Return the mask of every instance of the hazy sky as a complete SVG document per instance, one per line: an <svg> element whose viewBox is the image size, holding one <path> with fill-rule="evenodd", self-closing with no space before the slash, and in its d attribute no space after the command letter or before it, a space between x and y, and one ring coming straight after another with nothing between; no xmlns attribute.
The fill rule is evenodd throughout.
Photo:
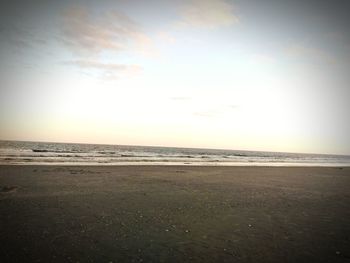
<svg viewBox="0 0 350 263"><path fill-rule="evenodd" d="M281 151L350 154L350 6L349 1L299 0L168 0L60 1L48 0L6 1L2 0L0 7L0 139L172 146Z"/></svg>

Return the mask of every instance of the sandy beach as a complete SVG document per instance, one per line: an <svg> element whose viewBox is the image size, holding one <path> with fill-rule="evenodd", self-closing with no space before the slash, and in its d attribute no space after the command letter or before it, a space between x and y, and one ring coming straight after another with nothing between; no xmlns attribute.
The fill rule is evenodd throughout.
<svg viewBox="0 0 350 263"><path fill-rule="evenodd" d="M350 262L350 168L256 167L129 166L75 166L0 166L0 256L1 262Z"/></svg>

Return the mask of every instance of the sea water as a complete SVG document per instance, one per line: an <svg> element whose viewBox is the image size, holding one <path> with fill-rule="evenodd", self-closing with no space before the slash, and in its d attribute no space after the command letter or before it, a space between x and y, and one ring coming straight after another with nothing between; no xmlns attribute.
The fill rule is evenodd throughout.
<svg viewBox="0 0 350 263"><path fill-rule="evenodd" d="M61 143L35 142L9 141L0 141L0 164L31 164L72 165L181 165L224 165L269 166L350 166L350 156L342 155L316 154L285 153L279 152L250 151L209 149L185 148L143 146L113 145L89 144Z"/></svg>

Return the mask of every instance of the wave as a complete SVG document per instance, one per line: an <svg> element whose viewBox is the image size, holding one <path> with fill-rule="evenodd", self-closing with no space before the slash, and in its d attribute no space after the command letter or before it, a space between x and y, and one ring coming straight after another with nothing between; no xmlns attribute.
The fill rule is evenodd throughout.
<svg viewBox="0 0 350 263"><path fill-rule="evenodd" d="M277 164L298 164L302 165L309 163L317 165L322 164L346 164L350 167L350 156L317 155L313 154L280 153L274 152L243 151L199 149L172 148L166 147L127 146L115 145L97 145L75 144L42 143L36 142L0 142L0 163L57 163L83 163L87 164L102 163L118 164L129 163L175 163L181 164L185 163L198 164L219 164L228 165L237 163L250 164L258 164L260 163L272 165Z"/></svg>
<svg viewBox="0 0 350 263"><path fill-rule="evenodd" d="M36 149L32 149L33 152L49 152L49 150L44 150Z"/></svg>
<svg viewBox="0 0 350 263"><path fill-rule="evenodd" d="M236 154L232 154L231 156L244 157L249 157L249 155L248 154L234 153ZM228 157L229 157L229 156L228 155Z"/></svg>
<svg viewBox="0 0 350 263"><path fill-rule="evenodd" d="M138 156L131 154L121 154L120 157L141 157L143 156Z"/></svg>
<svg viewBox="0 0 350 263"><path fill-rule="evenodd" d="M86 152L75 150L55 150L39 149L32 149L31 148L32 152L43 153L86 153Z"/></svg>

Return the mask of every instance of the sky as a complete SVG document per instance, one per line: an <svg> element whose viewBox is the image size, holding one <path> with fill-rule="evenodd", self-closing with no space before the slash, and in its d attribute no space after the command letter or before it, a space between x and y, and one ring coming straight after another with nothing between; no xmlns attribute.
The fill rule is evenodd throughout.
<svg viewBox="0 0 350 263"><path fill-rule="evenodd" d="M164 146L317 153L350 154L350 29L350 2L338 0L263 0L114 0L106 1L2 0L0 7L0 140L18 140Z"/></svg>

